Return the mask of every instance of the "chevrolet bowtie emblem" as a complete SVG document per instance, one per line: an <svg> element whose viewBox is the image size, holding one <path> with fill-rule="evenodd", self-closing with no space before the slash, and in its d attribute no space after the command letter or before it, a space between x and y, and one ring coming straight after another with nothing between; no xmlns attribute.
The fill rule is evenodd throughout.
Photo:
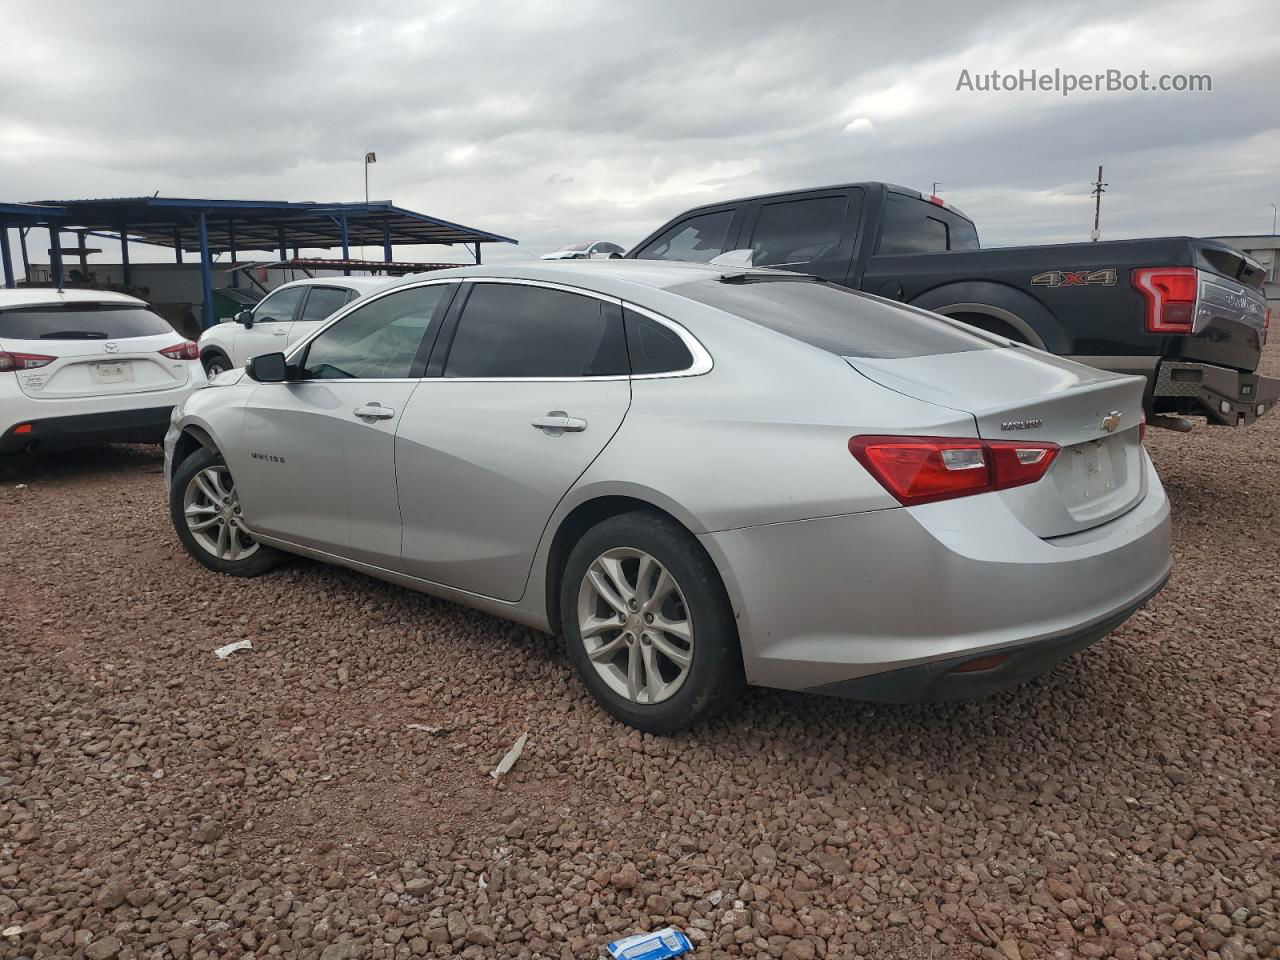
<svg viewBox="0 0 1280 960"><path fill-rule="evenodd" d="M1102 428L1108 433L1112 433L1119 427L1122 417L1122 412L1113 410L1102 419Z"/></svg>

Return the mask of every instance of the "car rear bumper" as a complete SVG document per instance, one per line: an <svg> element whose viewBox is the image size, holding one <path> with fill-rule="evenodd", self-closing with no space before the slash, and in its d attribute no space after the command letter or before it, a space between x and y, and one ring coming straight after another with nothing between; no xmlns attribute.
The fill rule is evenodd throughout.
<svg viewBox="0 0 1280 960"><path fill-rule="evenodd" d="M1153 392L1155 412L1205 415L1211 424L1238 426L1246 426L1271 409L1280 398L1280 379L1262 376L1233 369L1191 361L1165 360L1159 365Z"/></svg>
<svg viewBox="0 0 1280 960"><path fill-rule="evenodd" d="M13 424L0 436L0 455L32 449L57 449L97 443L156 443L162 441L168 426L173 405L146 408L53 417L34 418Z"/></svg>
<svg viewBox="0 0 1280 960"><path fill-rule="evenodd" d="M1163 585L1172 567L1168 501L1153 467L1144 455L1148 495L1127 513L1081 533L1045 540L1032 535L997 495L983 495L924 505L710 533L700 537L721 570L737 614L747 680L758 685L887 699L934 695L932 678L968 659L1016 647L1022 650L1005 668L980 679L972 675L953 687L958 691L1023 680L1114 629ZM922 668L918 675L892 675L911 668Z"/></svg>

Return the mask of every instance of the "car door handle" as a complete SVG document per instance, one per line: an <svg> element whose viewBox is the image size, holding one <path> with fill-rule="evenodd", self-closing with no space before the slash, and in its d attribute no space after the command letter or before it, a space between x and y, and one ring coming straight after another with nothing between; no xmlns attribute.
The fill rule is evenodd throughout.
<svg viewBox="0 0 1280 960"><path fill-rule="evenodd" d="M288 334L288 330L282 327L277 329L273 329L271 332L273 336L285 336Z"/></svg>
<svg viewBox="0 0 1280 960"><path fill-rule="evenodd" d="M393 417L396 411L392 408L381 405L377 403L370 403L372 404L357 407L353 409L353 414L358 417L366 420L389 419Z"/></svg>
<svg viewBox="0 0 1280 960"><path fill-rule="evenodd" d="M587 427L587 421L579 418L569 416L563 411L551 411L546 416L538 417L531 421L533 427L546 431L552 435L557 436L564 432L583 432Z"/></svg>

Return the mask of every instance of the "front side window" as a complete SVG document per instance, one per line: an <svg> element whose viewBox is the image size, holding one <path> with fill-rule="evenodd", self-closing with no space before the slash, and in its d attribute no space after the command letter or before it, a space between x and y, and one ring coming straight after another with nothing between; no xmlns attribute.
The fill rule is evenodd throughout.
<svg viewBox="0 0 1280 960"><path fill-rule="evenodd" d="M254 323L271 322L275 321L282 322L292 321L298 304L306 288L299 286L276 291L270 294L254 308Z"/></svg>
<svg viewBox="0 0 1280 960"><path fill-rule="evenodd" d="M445 299L450 284L439 283L388 294L357 308L326 329L312 341L307 349L302 371L302 379L401 379L410 377L424 336Z"/></svg>
<svg viewBox="0 0 1280 960"><path fill-rule="evenodd" d="M727 235L734 216L734 210L725 210L695 216L679 222L649 244L636 255L641 259L647 259L707 262L724 252Z"/></svg>
<svg viewBox="0 0 1280 960"><path fill-rule="evenodd" d="M305 321L318 321L326 319L348 302L348 291L342 288L324 287L315 286L311 288L304 307L301 319Z"/></svg>
<svg viewBox="0 0 1280 960"><path fill-rule="evenodd" d="M458 323L442 374L448 378L530 378L616 376L628 373L625 341L619 307L596 298L558 290L521 284L476 283L471 292Z"/></svg>
<svg viewBox="0 0 1280 960"><path fill-rule="evenodd" d="M761 209L751 242L754 266L800 266L829 258L838 252L844 227L848 202L846 196L831 196L765 204Z"/></svg>

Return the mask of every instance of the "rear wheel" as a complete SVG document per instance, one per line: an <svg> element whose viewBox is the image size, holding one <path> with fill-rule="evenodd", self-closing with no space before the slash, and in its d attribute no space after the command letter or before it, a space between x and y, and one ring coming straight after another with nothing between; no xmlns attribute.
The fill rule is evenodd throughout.
<svg viewBox="0 0 1280 960"><path fill-rule="evenodd" d="M232 476L220 454L203 447L183 461L176 469L170 491L171 518L179 538L189 553L203 565L217 572L246 577L258 576L277 564L280 556L278 552L257 543L244 525L239 499Z"/></svg>
<svg viewBox="0 0 1280 960"><path fill-rule="evenodd" d="M209 350L201 358L206 374L210 378L233 368L229 358L219 350Z"/></svg>
<svg viewBox="0 0 1280 960"><path fill-rule="evenodd" d="M670 519L647 513L630 513L607 519L588 531L570 553L560 591L560 613L569 657L591 693L611 715L633 727L654 734L672 734L713 716L732 703L744 686L741 658L732 610L715 567L695 539Z"/></svg>

